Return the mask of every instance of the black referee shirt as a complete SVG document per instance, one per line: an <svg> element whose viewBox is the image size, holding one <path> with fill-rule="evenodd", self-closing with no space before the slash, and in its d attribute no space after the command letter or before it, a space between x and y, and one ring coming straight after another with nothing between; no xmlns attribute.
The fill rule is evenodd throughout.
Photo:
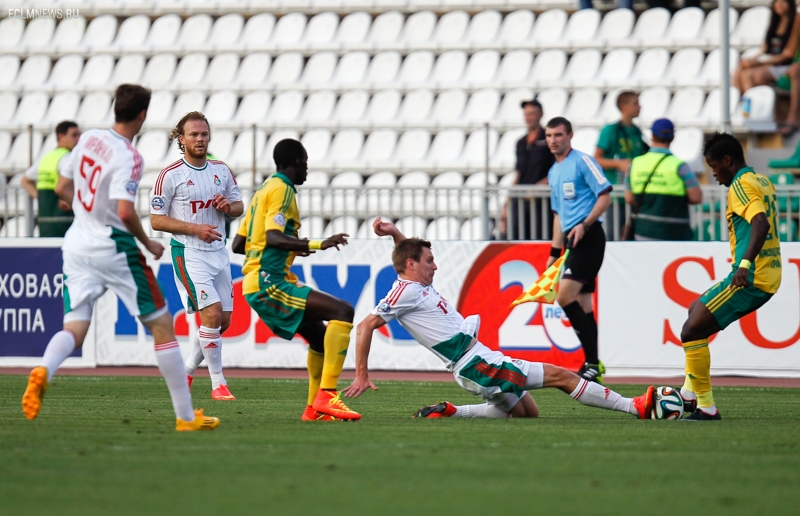
<svg viewBox="0 0 800 516"><path fill-rule="evenodd" d="M537 139L529 146L527 141L528 133L519 139L516 146L516 169L519 175L517 184L526 185L535 184L547 177L549 170L555 161L554 157L546 143L544 129L540 127L538 133Z"/></svg>

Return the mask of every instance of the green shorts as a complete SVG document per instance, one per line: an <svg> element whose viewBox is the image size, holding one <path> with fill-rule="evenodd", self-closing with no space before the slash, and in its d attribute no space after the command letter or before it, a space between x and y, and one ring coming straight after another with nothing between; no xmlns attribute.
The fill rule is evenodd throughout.
<svg viewBox="0 0 800 516"><path fill-rule="evenodd" d="M708 290L700 297L700 301L706 306L716 319L722 330L737 320L763 306L774 295L760 290L752 286L729 289L734 275L730 274L722 281L716 284Z"/></svg>
<svg viewBox="0 0 800 516"><path fill-rule="evenodd" d="M253 293L245 294L245 298L248 303L256 312L264 323L278 336L290 341L295 335L302 324L305 312L306 301L312 289L307 286L281 281L270 281L263 290Z"/></svg>

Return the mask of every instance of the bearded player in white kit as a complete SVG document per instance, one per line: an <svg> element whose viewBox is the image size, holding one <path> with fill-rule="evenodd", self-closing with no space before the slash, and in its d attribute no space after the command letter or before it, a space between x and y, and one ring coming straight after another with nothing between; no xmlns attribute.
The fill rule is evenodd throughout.
<svg viewBox="0 0 800 516"><path fill-rule="evenodd" d="M648 387L644 394L635 398L627 398L596 383L584 379L566 369L549 364L513 359L486 347L477 340L481 320L477 314L465 318L438 293L432 284L436 267L431 249L431 243L417 238L406 238L394 225L377 218L372 226L378 236L391 235L395 243L392 260L398 275L392 289L357 327L356 348L356 377L353 383L342 391L347 397L359 397L366 389L378 390L368 377L368 356L374 330L395 319L421 344L440 358L462 388L484 400L482 404L455 406L448 401L421 408L413 417L438 418L445 417L480 418L535 417L540 413L528 391L548 387L558 388L584 405L632 414L640 419L648 419L653 405L653 386Z"/></svg>
<svg viewBox="0 0 800 516"><path fill-rule="evenodd" d="M143 166L142 158L130 142L143 126L151 96L150 90L137 85L123 84L116 89L114 104L115 123L112 129L94 129L84 132L72 152L71 159L58 181L56 192L62 200L71 204L76 217L65 237L63 247L64 296L64 328L52 337L44 353L41 364L30 373L27 387L22 399L22 409L28 419L35 419L39 414L46 389L56 370L73 351L82 346L90 325L94 303L110 288L125 305L131 314L137 316L153 335L158 366L167 383L176 416L176 431L210 430L219 425L219 418L205 416L202 410L193 410L179 346L174 334L173 323L158 282L137 245L136 239L158 259L165 250L162 245L146 236L135 208L136 195Z"/></svg>
<svg viewBox="0 0 800 516"><path fill-rule="evenodd" d="M151 222L153 229L172 233L171 250L176 284L188 314L200 312L201 324L185 367L188 383L191 388L194 372L205 357L212 383L211 398L217 400L235 400L228 387L222 371L221 335L230 325L233 306L233 289L229 257L225 244L225 215L235 218L243 214L244 207L241 194L233 174L224 162L206 159L210 137L210 126L203 113L192 111L183 116L171 133L184 157L162 170L150 194Z"/></svg>

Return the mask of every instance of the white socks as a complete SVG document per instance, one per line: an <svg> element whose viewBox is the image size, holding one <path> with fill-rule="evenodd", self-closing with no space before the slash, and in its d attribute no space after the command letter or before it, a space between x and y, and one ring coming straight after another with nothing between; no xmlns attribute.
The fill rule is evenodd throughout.
<svg viewBox="0 0 800 516"><path fill-rule="evenodd" d="M194 376L195 371L202 362L204 358L204 355L198 339L194 339L192 349L189 354L186 360L185 365L185 369L186 375L190 376Z"/></svg>
<svg viewBox="0 0 800 516"><path fill-rule="evenodd" d="M221 348L222 346L220 328L209 328L201 325L198 331L198 336L199 344L205 357L212 382L212 390L217 388L221 385L226 383L225 379L222 373L222 365Z"/></svg>
<svg viewBox="0 0 800 516"><path fill-rule="evenodd" d="M590 382L581 378L577 386L570 396L584 405L629 413L633 415L639 415L634 406L632 398L625 398L613 391L594 382Z"/></svg>
<svg viewBox="0 0 800 516"><path fill-rule="evenodd" d="M177 341L172 341L155 345L155 352L159 369L167 384L171 397L176 417L185 421L193 421L195 416L192 405L191 397L186 377L182 358Z"/></svg>
<svg viewBox="0 0 800 516"><path fill-rule="evenodd" d="M48 376L47 381L50 382L56 371L59 367L75 349L76 342L74 336L70 331L62 330L55 334L51 339L47 346L42 359L41 365L47 369Z"/></svg>
<svg viewBox="0 0 800 516"><path fill-rule="evenodd" d="M485 403L486 404L472 405L456 406L456 413L450 417L461 418L506 418L510 415L495 406Z"/></svg>

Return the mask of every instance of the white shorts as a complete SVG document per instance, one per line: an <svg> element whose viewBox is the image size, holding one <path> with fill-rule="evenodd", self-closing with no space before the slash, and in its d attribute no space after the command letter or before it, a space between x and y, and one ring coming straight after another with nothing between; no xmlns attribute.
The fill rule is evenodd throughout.
<svg viewBox="0 0 800 516"><path fill-rule="evenodd" d="M508 413L514 407L527 390L542 388L544 375L543 363L531 362L510 358L497 351L493 351L478 341L455 365L453 372L456 382L467 391L482 398L488 403Z"/></svg>
<svg viewBox="0 0 800 516"><path fill-rule="evenodd" d="M221 303L223 311L229 312L233 311L233 288L228 251L225 247L215 251L206 251L189 248L178 245L173 240L171 249L176 285L187 313L194 313L217 302Z"/></svg>
<svg viewBox="0 0 800 516"><path fill-rule="evenodd" d="M63 251L64 293L64 322L91 320L94 303L110 288L123 303L131 315L138 316L143 320L148 320L158 317L167 310L163 294L158 282L132 238L131 241L117 244L123 250L115 255L89 256Z"/></svg>
<svg viewBox="0 0 800 516"><path fill-rule="evenodd" d="M779 80L781 76L787 73L788 69L789 69L789 65L775 65L769 67L770 73L775 81Z"/></svg>

